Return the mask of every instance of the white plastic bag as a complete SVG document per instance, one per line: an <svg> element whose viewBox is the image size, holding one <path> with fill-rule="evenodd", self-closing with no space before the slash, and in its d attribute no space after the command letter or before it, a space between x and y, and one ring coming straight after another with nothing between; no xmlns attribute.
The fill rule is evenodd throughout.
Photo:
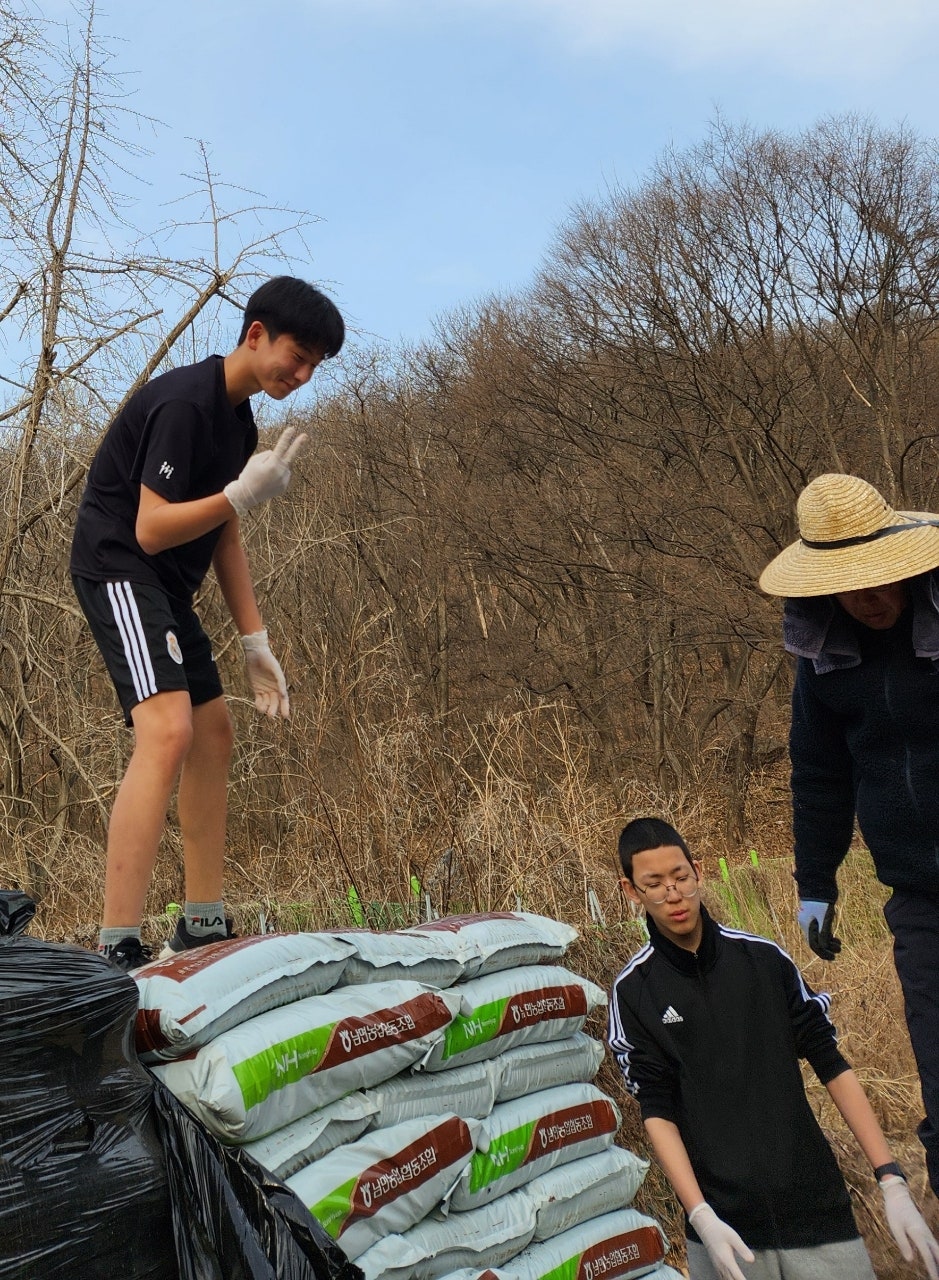
<svg viewBox="0 0 939 1280"><path fill-rule="evenodd" d="M620 1123L620 1114L614 1103L591 1084L578 1083L546 1090L496 1105L490 1115L481 1122L476 1151L457 1181L449 1198L450 1208L465 1211L504 1195L558 1165L606 1150L613 1142Z"/></svg>
<svg viewBox="0 0 939 1280"><path fill-rule="evenodd" d="M437 939L441 947L447 946L453 955L464 959L466 979L508 969L560 959L578 936L577 930L565 923L533 913L518 912L493 912L474 915L449 917L422 924L400 932L410 935L425 936Z"/></svg>
<svg viewBox="0 0 939 1280"><path fill-rule="evenodd" d="M657 1222L633 1210L624 1209L588 1221L546 1241L532 1245L512 1259L512 1269L521 1280L547 1280L561 1275L602 1277L606 1280L622 1280L643 1275L659 1267L668 1249L668 1244Z"/></svg>
<svg viewBox="0 0 939 1280"><path fill-rule="evenodd" d="M342 975L342 985L357 985L374 982L403 980L416 981L439 989L446 988L467 976L468 959L476 960L476 953L454 946L447 937L442 940L432 935L395 930L385 932L354 929L329 935L353 949Z"/></svg>
<svg viewBox="0 0 939 1280"><path fill-rule="evenodd" d="M400 1073L437 1043L459 1004L458 996L409 982L388 982L339 989L265 1013L221 1035L189 1058L156 1066L154 1072L178 1098L222 1140L240 1143L264 1136L354 1090L364 1088Z"/></svg>
<svg viewBox="0 0 939 1280"><path fill-rule="evenodd" d="M413 1074L409 1071L368 1089L365 1094L376 1110L373 1126L383 1128L408 1120L437 1112L452 1111L465 1118L482 1118L488 1115L496 1103L493 1062L480 1062L454 1068L446 1072Z"/></svg>
<svg viewBox="0 0 939 1280"><path fill-rule="evenodd" d="M353 948L337 938L315 933L289 933L230 939L191 949L145 966L134 975L139 991L139 1007L135 1029L136 1049L143 1060L150 1062L182 1056L232 1027L266 1011L330 990L340 980Z"/></svg>
<svg viewBox="0 0 939 1280"><path fill-rule="evenodd" d="M355 1260L368 1280L435 1280L457 1269L499 1267L524 1249L532 1238L534 1227L534 1214L529 1202L521 1197L507 1196L470 1212L445 1216L434 1212L404 1234L385 1237Z"/></svg>
<svg viewBox="0 0 939 1280"><path fill-rule="evenodd" d="M376 1121L377 1107L363 1092L356 1091L278 1129L264 1137L245 1145L245 1150L266 1169L283 1180L342 1145L354 1141Z"/></svg>
<svg viewBox="0 0 939 1280"><path fill-rule="evenodd" d="M401 1233L423 1219L440 1201L472 1155L477 1122L464 1120L452 1114L410 1120L386 1129L374 1130L356 1141L343 1146L287 1179L289 1185L327 1232L353 1260L380 1239L392 1233Z"/></svg>
<svg viewBox="0 0 939 1280"><path fill-rule="evenodd" d="M523 967L476 978L450 989L459 995L461 1002L459 1012L440 1040L421 1062L421 1069L434 1071L494 1057L517 1045L567 1038L581 1030L589 1014L607 1003L606 993L595 984L561 967L542 965Z"/></svg>
<svg viewBox="0 0 939 1280"><path fill-rule="evenodd" d="M598 1071L604 1055L604 1046L597 1040L582 1031L563 1039L524 1045L506 1051L490 1062L496 1077L496 1102L503 1102L544 1089L568 1083L592 1081Z"/></svg>
<svg viewBox="0 0 939 1280"><path fill-rule="evenodd" d="M584 1222L630 1205L643 1181L649 1166L648 1161L620 1147L611 1146L599 1153L564 1164L541 1175L524 1185L519 1193L529 1197L536 1214L535 1241L546 1240Z"/></svg>

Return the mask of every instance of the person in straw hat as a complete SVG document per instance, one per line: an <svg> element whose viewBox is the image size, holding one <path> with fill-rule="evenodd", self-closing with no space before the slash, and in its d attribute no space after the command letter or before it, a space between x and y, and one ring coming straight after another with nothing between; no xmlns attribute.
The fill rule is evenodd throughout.
<svg viewBox="0 0 939 1280"><path fill-rule="evenodd" d="M786 598L783 627L785 648L798 657L790 737L795 874L799 892L799 921L810 947L825 960L833 960L842 946L833 931L838 869L852 840L855 817L872 856L878 878L894 892L883 910L894 939L895 964L904 995L907 1022L919 1072L926 1115L919 1128L932 1190L939 1196L939 571L939 515L894 510L871 484L849 474L824 474L809 483L796 504L800 538L774 558L758 580L763 591Z"/></svg>

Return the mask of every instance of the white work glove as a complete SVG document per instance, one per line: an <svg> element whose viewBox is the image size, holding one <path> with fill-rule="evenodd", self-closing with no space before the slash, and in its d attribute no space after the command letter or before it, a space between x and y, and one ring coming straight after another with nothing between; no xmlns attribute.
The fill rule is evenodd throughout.
<svg viewBox="0 0 939 1280"><path fill-rule="evenodd" d="M819 957L831 962L841 950L841 941L832 934L834 915L834 903L807 900L799 902L798 922L809 946Z"/></svg>
<svg viewBox="0 0 939 1280"><path fill-rule="evenodd" d="M279 716L289 718L289 701L285 678L280 665L269 647L267 629L240 637L244 652L248 678L255 696L255 705L258 711L272 718Z"/></svg>
<svg viewBox="0 0 939 1280"><path fill-rule="evenodd" d="M905 1260L909 1262L914 1259L914 1250L918 1251L930 1280L939 1280L939 1244L932 1234L912 1198L906 1181L901 1177L891 1175L879 1183L883 1198L887 1224Z"/></svg>
<svg viewBox="0 0 939 1280"><path fill-rule="evenodd" d="M706 1250L720 1280L747 1280L735 1261L735 1255L747 1262L754 1262L754 1255L735 1230L718 1217L709 1204L702 1202L688 1214L688 1221L694 1228Z"/></svg>
<svg viewBox="0 0 939 1280"><path fill-rule="evenodd" d="M291 476L291 463L309 439L306 434L297 435L297 427L287 426L278 439L273 449L256 453L249 459L239 476L224 487L223 493L238 515L242 516L257 506L284 492L289 484Z"/></svg>

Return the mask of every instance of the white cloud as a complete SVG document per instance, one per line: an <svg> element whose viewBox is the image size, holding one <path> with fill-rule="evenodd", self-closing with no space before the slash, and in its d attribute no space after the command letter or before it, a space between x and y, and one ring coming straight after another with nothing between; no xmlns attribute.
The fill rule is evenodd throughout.
<svg viewBox="0 0 939 1280"><path fill-rule="evenodd" d="M892 70L911 53L921 51L926 40L934 41L939 27L939 14L932 0L760 0L626 0L507 0L509 4L551 17L578 45L601 49L613 42L625 46L637 39L660 56L686 66L731 63L745 57L793 72L849 78Z"/></svg>
<svg viewBox="0 0 939 1280"><path fill-rule="evenodd" d="M451 10L485 10L497 33L500 19L531 19L541 34L552 31L576 54L642 52L681 68L730 66L745 58L752 63L814 78L825 76L843 80L892 74L907 60L937 46L939 7L933 0L358 0L359 4L385 13L403 12L427 25L429 4L444 4Z"/></svg>

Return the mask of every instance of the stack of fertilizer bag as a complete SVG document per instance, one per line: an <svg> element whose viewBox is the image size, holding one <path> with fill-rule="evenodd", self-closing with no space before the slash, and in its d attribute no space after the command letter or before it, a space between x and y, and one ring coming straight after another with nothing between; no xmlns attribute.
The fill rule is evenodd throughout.
<svg viewBox="0 0 939 1280"><path fill-rule="evenodd" d="M265 1169L284 1180L369 1280L533 1280L677 1275L662 1263L668 1244L657 1222L629 1208L648 1163L613 1143L621 1119L614 1103L593 1085L604 1048L582 1030L589 1015L607 1002L602 989L557 964L577 935L568 925L522 911L450 918L399 931L274 934L221 942L146 966L137 973L140 998L136 1047L168 1089L223 1142L243 1146Z"/></svg>

